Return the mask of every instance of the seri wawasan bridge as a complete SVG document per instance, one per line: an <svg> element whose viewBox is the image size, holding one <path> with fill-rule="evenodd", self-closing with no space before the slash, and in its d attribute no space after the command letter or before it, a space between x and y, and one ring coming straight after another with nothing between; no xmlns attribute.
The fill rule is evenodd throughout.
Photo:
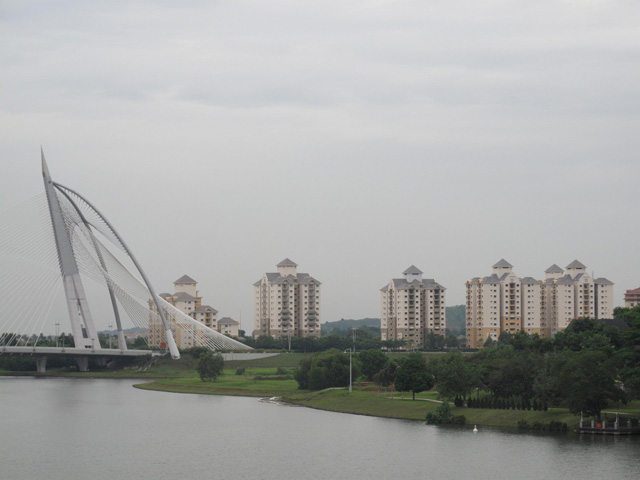
<svg viewBox="0 0 640 480"><path fill-rule="evenodd" d="M150 347L166 348L175 360L180 357L175 338L181 339L183 344L208 347L213 350L246 350L251 348L202 324L158 296L138 261L111 223L84 197L70 188L53 181L42 152L42 170L45 192L0 215L0 354L30 354L36 356L38 371L45 372L47 356L62 355L76 357L81 372L87 370L89 357L94 357L103 363L115 358L149 355L149 350L128 350L123 328L137 327L149 331ZM55 303L64 296L69 321L57 321L56 327L68 326L73 335L74 347L59 345L55 347L38 345L43 339L42 332L50 329L55 320L51 318ZM114 324L117 333L116 348L102 348L89 301L94 296L106 298L111 310L110 318L98 317L100 325Z"/></svg>

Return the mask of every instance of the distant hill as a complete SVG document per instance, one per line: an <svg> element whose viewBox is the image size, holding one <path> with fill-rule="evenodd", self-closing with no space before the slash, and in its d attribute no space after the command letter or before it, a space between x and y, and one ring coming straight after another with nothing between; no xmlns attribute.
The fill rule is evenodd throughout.
<svg viewBox="0 0 640 480"><path fill-rule="evenodd" d="M377 329L379 335L380 323L380 318L365 318L363 319L342 319L339 321L321 323L321 335L326 336L333 333L343 335L352 328L369 327L373 327L370 329Z"/></svg>
<svg viewBox="0 0 640 480"><path fill-rule="evenodd" d="M321 332L322 336L326 336L335 333L343 336L349 329L354 328L368 327L373 331L377 330L379 332L381 322L379 318L364 318L362 319L343 319L333 322L326 322L321 325ZM458 305L454 306L446 307L447 323L447 329L453 333L460 334L464 333L466 322L465 313L465 305Z"/></svg>
<svg viewBox="0 0 640 480"><path fill-rule="evenodd" d="M148 332L149 330L148 328L144 328L134 327L135 328L124 329L122 333L127 334L137 333L144 334ZM111 332L112 334L118 332L115 329L110 331L108 330L104 330L97 333L109 334L107 333Z"/></svg>
<svg viewBox="0 0 640 480"><path fill-rule="evenodd" d="M454 306L446 307L447 323L447 328L450 332L460 334L464 333L466 325L466 310L465 305L458 305Z"/></svg>

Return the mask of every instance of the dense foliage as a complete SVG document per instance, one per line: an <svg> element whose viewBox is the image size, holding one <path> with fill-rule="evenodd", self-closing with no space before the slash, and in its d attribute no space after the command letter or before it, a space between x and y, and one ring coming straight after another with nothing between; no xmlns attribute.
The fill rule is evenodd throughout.
<svg viewBox="0 0 640 480"><path fill-rule="evenodd" d="M420 353L414 352L403 358L400 364L394 379L394 384L397 391L411 391L413 400L415 400L415 394L433 388L434 384L434 380L433 376L429 371L424 356Z"/></svg>
<svg viewBox="0 0 640 480"><path fill-rule="evenodd" d="M344 387L349 385L350 371L350 364L349 355L335 349L317 353L302 361L295 373L294 377L298 383L300 389L319 390L334 387ZM355 379L359 374L359 363L355 357L352 360L353 365L352 378Z"/></svg>
<svg viewBox="0 0 640 480"><path fill-rule="evenodd" d="M632 309L615 309L615 317L628 323L628 330L607 323L584 318L574 320L569 327L552 338L545 338L520 332L512 336L505 335L476 354L464 357L458 353L451 353L434 361L437 388L442 398L453 400L459 405L480 406L491 408L507 408L542 409L549 405L565 405L575 414L600 417L601 411L609 406L640 398L640 307ZM480 399L479 391L489 391L490 398ZM475 400L468 397L475 390L479 394Z"/></svg>
<svg viewBox="0 0 640 480"><path fill-rule="evenodd" d="M224 361L223 357L220 353L214 354L210 351L209 351L199 356L199 360L197 368L198 374L202 381L215 381L223 373L224 365Z"/></svg>
<svg viewBox="0 0 640 480"><path fill-rule="evenodd" d="M599 417L604 408L640 397L640 306L633 309L615 309L616 319L625 321L630 329L622 329L608 323L584 318L574 320L569 327L552 338L543 338L523 332L512 335L503 335L500 339L475 354L465 355L455 350L426 362L425 356L419 353L412 353L396 362L379 350L363 350L358 356L358 362L364 377L385 388L393 384L398 391L410 391L414 394L430 389L435 385L442 399L454 402L455 406L531 410L545 410L550 406L564 405L575 414ZM346 386L348 357L336 350L329 354L318 354L302 363L296 375L301 388L317 389L332 386Z"/></svg>

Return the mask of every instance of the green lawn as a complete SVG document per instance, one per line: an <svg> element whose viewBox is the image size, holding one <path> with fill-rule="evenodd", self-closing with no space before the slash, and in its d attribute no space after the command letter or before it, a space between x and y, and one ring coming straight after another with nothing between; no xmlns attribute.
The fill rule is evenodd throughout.
<svg viewBox="0 0 640 480"><path fill-rule="evenodd" d="M270 367L277 368L277 367L292 368L298 367L300 361L313 355L309 353L292 353L282 353L274 356L253 360L233 360L225 362L225 369L235 369L239 367L252 368Z"/></svg>
<svg viewBox="0 0 640 480"><path fill-rule="evenodd" d="M225 370L224 374L214 382L204 382L195 376L178 378L164 378L136 386L143 389L187 393L268 397L277 396L290 403L331 411L374 416L415 420L424 420L428 411L435 412L439 405L437 392L431 391L418 394L414 402L410 393L385 392L370 384L357 384L350 394L346 388L332 389L316 392L298 390L296 382L288 375L279 375L274 367L248 368L244 375L236 375L234 370ZM467 424L508 427L517 428L518 420L525 420L532 425L537 422L546 423L553 421L565 423L571 428L580 420L563 408L551 408L547 412L537 411L503 410L455 408L451 410L454 415L465 415ZM636 415L640 414L640 402L634 402L627 406L626 410Z"/></svg>
<svg viewBox="0 0 640 480"><path fill-rule="evenodd" d="M234 371L225 370L222 376L213 382L204 382L196 376L185 378L172 378L158 379L150 383L136 385L137 388L175 392L220 395L253 396L264 397L280 396L297 391L297 382L290 376L276 375L276 368L249 369L244 375L236 375Z"/></svg>

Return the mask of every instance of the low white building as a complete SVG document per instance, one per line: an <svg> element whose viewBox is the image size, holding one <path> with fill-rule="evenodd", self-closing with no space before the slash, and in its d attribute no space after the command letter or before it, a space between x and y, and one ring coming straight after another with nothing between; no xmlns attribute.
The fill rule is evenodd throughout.
<svg viewBox="0 0 640 480"><path fill-rule="evenodd" d="M239 337L239 322L236 321L229 317L224 317L218 320L217 331L225 335L233 337Z"/></svg>

